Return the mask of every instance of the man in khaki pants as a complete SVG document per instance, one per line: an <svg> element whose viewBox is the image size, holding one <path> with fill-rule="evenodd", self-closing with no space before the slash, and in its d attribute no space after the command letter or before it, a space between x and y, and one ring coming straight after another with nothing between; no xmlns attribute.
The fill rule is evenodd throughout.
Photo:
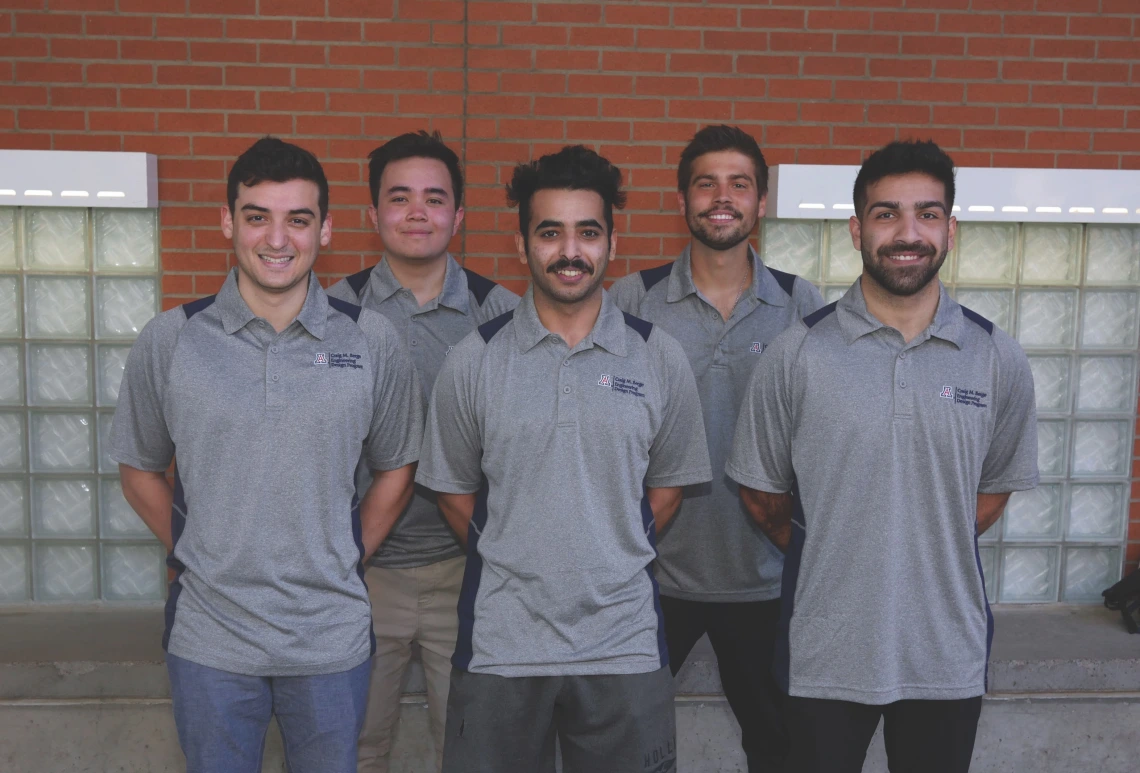
<svg viewBox="0 0 1140 773"><path fill-rule="evenodd" d="M370 153L369 176L371 198L370 219L384 243L384 255L376 265L341 281L328 290L330 295L381 313L398 328L428 398L444 359L453 346L480 325L516 307L518 296L498 284L460 266L448 252L448 244L462 222L463 179L457 155L437 135L420 132L398 136ZM372 602L376 641L367 714L359 742L359 773L388 772L392 737L398 717L400 692L414 642L419 643L427 685L431 729L439 768L451 665L458 630L457 607L465 563L464 553L436 506L434 494L417 486L415 496L371 561L365 577ZM365 491L370 473L358 468L358 488Z"/></svg>

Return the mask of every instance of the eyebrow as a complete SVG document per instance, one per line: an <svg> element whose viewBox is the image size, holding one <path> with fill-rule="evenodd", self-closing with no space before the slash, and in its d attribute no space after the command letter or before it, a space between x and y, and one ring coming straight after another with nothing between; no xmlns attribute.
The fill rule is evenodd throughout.
<svg viewBox="0 0 1140 773"><path fill-rule="evenodd" d="M947 208L943 202L935 200L915 202L914 210L938 209L945 213ZM871 204L867 207L867 211L869 212L877 208L881 208L897 210L903 209L898 201L878 201Z"/></svg>
<svg viewBox="0 0 1140 773"><path fill-rule="evenodd" d="M728 180L734 180L743 179L754 183L753 177L749 175L741 173L736 174L732 174L728 176ZM710 173L706 173L695 176L693 179L693 183L701 180L705 180L716 181L716 177Z"/></svg>
<svg viewBox="0 0 1140 773"><path fill-rule="evenodd" d="M394 193L410 193L414 190L409 186L399 185L397 186L393 186L386 190L386 194L390 195ZM435 187L423 189L428 193L438 195L444 197L449 197L450 193L445 189Z"/></svg>
<svg viewBox="0 0 1140 773"><path fill-rule="evenodd" d="M547 219L540 222L534 227L534 231L538 231L547 228L562 228L565 224L561 221ZM604 231L604 227L595 219L581 220L575 223L576 228L591 227Z"/></svg>
<svg viewBox="0 0 1140 773"><path fill-rule="evenodd" d="M262 213L269 213L270 209L254 204L250 203L242 206L241 211L248 211ZM288 211L288 215L307 215L311 217L315 217L315 213L310 208L300 208L298 209L293 209Z"/></svg>

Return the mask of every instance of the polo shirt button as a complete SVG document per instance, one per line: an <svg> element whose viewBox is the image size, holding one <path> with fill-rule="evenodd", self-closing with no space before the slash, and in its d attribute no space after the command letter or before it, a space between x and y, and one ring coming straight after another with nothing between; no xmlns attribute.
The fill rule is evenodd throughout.
<svg viewBox="0 0 1140 773"><path fill-rule="evenodd" d="M280 349L276 346L274 346L270 348L272 353L277 353L279 350Z"/></svg>
<svg viewBox="0 0 1140 773"><path fill-rule="evenodd" d="M565 394L569 394L571 392L571 388L570 386L566 386L562 389Z"/></svg>
<svg viewBox="0 0 1140 773"><path fill-rule="evenodd" d="M562 364L563 367L568 367L570 363L569 364L569 360L565 360Z"/></svg>
<svg viewBox="0 0 1140 773"><path fill-rule="evenodd" d="M418 341L414 339L412 339L411 342L411 346L416 346L418 345Z"/></svg>
<svg viewBox="0 0 1140 773"><path fill-rule="evenodd" d="M899 359L905 359L906 357L906 353L904 352L900 352L899 357Z"/></svg>
<svg viewBox="0 0 1140 773"><path fill-rule="evenodd" d="M279 381L279 375L276 375L276 374L272 376L272 381L276 382Z"/></svg>
<svg viewBox="0 0 1140 773"><path fill-rule="evenodd" d="M901 381L900 382L900 387L905 388L906 388L907 385L905 380Z"/></svg>

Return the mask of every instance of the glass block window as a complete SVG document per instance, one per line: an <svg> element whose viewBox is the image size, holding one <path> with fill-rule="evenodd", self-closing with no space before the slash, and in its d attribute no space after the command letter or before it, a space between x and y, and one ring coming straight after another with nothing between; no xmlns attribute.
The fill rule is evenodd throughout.
<svg viewBox="0 0 1140 773"><path fill-rule="evenodd" d="M157 210L0 207L0 603L162 600L165 594L164 551L123 498L116 465L108 457L106 443L127 352L142 327L160 308Z"/></svg>
<svg viewBox="0 0 1140 773"><path fill-rule="evenodd" d="M1003 517L982 537L980 549L988 595L997 602L1100 601L1100 591L1120 578L1128 521L1131 472L1137 412L1138 333L1140 329L1140 227L1105 225L959 222L956 248L948 256L939 275L953 296L1014 336L1027 352L1034 378L1038 414L1040 485L1035 491L1014 493ZM762 258L772 267L799 274L817 285L828 302L839 299L862 270L861 255L852 247L847 221L771 220L763 221Z"/></svg>

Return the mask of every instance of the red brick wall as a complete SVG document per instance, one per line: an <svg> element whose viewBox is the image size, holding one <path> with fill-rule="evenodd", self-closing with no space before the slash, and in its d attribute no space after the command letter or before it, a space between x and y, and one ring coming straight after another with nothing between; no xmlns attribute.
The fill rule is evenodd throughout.
<svg viewBox="0 0 1140 773"><path fill-rule="evenodd" d="M508 2L444 0L0 0L0 147L147 151L159 155L164 291L167 305L216 290L230 261L217 225L228 162L265 132L292 138L319 154L333 182L334 249L322 256L322 271L333 277L371 264L379 244L366 227L367 190L361 158L381 140L409 128L437 128L463 151L468 179L467 226L455 245L470 266L521 288L523 269L510 254L515 213L505 209L502 182L513 163L572 141L594 145L628 171L630 205L619 219L622 258L613 268L614 276L677 252L684 241L671 187L678 150L701 124L720 121L746 125L758 137L770 162L857 163L867 150L897 137L932 136L962 165L1140 168L1140 0L870 0L591 2ZM1140 483L1134 483L1129 560L1140 560Z"/></svg>

